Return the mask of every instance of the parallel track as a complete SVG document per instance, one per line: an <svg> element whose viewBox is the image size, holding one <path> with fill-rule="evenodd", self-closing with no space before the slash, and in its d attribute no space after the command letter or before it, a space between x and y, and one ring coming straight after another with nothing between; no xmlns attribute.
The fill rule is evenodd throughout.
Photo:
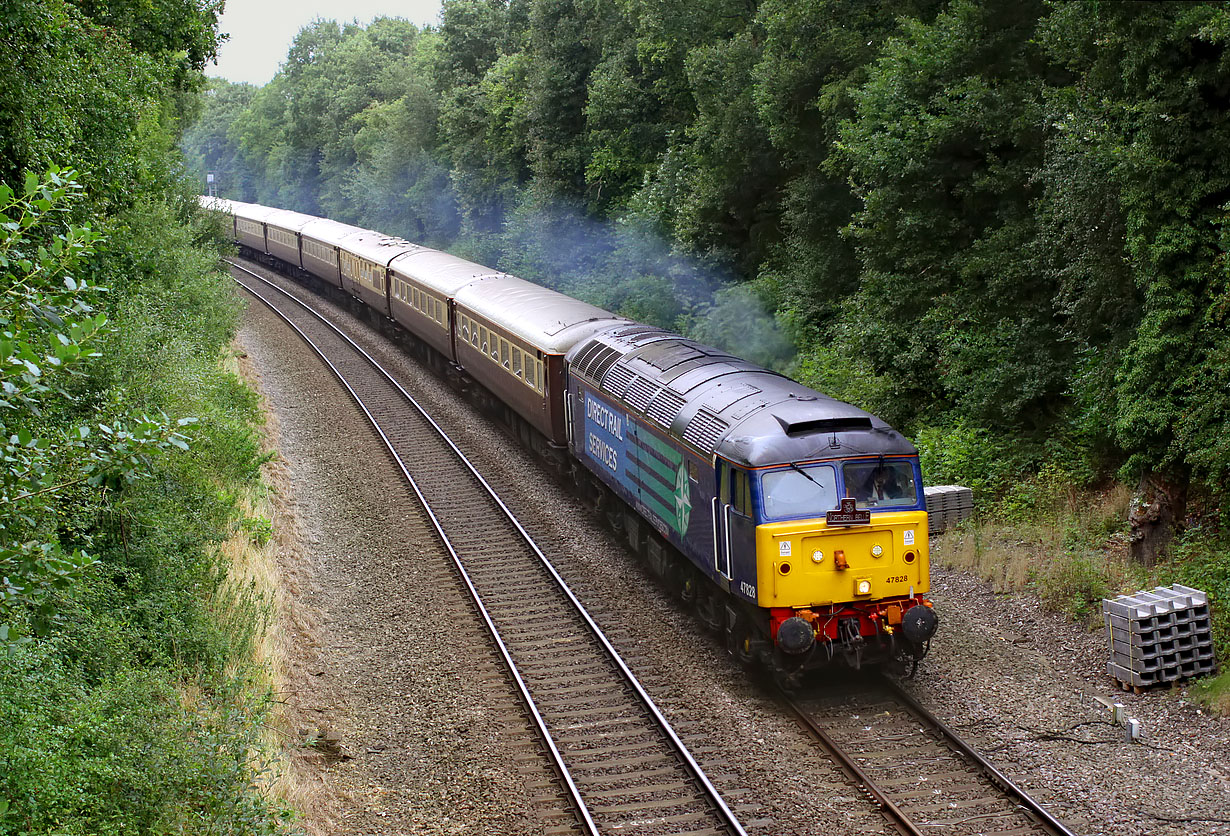
<svg viewBox="0 0 1230 836"><path fill-rule="evenodd" d="M1075 835L888 677L870 677L844 683L827 694L824 690L785 700L788 706L857 787L877 805L891 826L905 836L942 833L946 836L1071 836Z"/></svg>
<svg viewBox="0 0 1230 836"><path fill-rule="evenodd" d="M619 655L501 499L444 432L370 355L304 303L242 266L229 263L245 277L234 279L293 328L338 378L364 412L428 514L492 636L575 811L578 831L587 833L746 835L741 825Z"/></svg>

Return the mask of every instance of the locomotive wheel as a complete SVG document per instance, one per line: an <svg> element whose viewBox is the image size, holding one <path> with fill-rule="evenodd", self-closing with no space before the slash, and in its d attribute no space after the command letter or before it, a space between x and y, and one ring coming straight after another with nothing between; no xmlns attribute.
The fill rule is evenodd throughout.
<svg viewBox="0 0 1230 836"><path fill-rule="evenodd" d="M757 647L759 640L746 617L737 616L728 631L727 638L729 651L739 663L745 667L754 667L757 663Z"/></svg>
<svg viewBox="0 0 1230 836"><path fill-rule="evenodd" d="M677 580L678 593L682 601L690 605L697 601L700 587L700 579L690 565L680 565Z"/></svg>

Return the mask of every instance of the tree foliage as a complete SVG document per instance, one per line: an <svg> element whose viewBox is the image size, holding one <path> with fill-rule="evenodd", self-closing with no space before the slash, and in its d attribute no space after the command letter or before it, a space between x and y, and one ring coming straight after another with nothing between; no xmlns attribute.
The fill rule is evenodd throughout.
<svg viewBox="0 0 1230 836"><path fill-rule="evenodd" d="M0 833L274 833L281 820L255 784L265 690L250 664L252 640L262 620L261 603L228 581L230 569L219 548L235 524L238 494L253 482L259 465L254 398L219 362L237 321L237 300L216 267L222 241L185 185L176 144L180 123L197 108L203 65L216 52L218 3L211 0L11 0L0 15L0 406ZM253 99L250 91L231 99L236 114Z"/></svg>
<svg viewBox="0 0 1230 836"><path fill-rule="evenodd" d="M305 75L296 57L237 117L219 103L187 146L204 150L222 129L273 186L233 179L229 194L365 222L531 275L585 297L722 340L734 284L746 283L795 341L796 358L771 350L775 360L919 433L951 429L1013 440L1015 474L1058 456L1091 479L1116 474L1180 501L1192 479L1210 498L1224 497L1228 482L1225 218L1229 204L1223 148L1228 85L1226 4L939 0L665 3L660 0L448 0L438 29L401 33L413 59L365 45L384 25L305 29L322 71ZM295 103L319 100L342 112L303 132ZM414 94L371 87L371 79L393 66ZM365 49L380 67L360 78L343 57Z"/></svg>

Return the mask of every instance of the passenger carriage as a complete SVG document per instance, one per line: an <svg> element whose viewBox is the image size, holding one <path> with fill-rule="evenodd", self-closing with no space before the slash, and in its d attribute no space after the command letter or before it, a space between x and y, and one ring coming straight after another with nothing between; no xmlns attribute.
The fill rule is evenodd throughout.
<svg viewBox="0 0 1230 836"><path fill-rule="evenodd" d="M326 219L303 216L309 219L300 230L300 252L302 269L336 287L342 288L340 249L341 242L347 238L362 231L360 228Z"/></svg>
<svg viewBox="0 0 1230 836"><path fill-rule="evenodd" d="M455 295L455 334L456 362L555 445L564 446L567 442L567 427L564 414L564 354L593 333L618 323L630 322L600 308L515 277L500 274L463 286Z"/></svg>
<svg viewBox="0 0 1230 836"><path fill-rule="evenodd" d="M481 280L502 275L497 271L455 256L431 249L424 249L396 258L390 265L390 307L393 319L451 361L458 362L455 340L460 338L454 322L453 299L460 288Z"/></svg>
<svg viewBox="0 0 1230 836"><path fill-rule="evenodd" d="M423 251L427 249L400 238L363 230L345 236L338 244L341 286L343 290L385 316L390 317L389 290L389 267L391 262L398 257Z"/></svg>
<svg viewBox="0 0 1230 836"><path fill-rule="evenodd" d="M265 252L296 268L303 269L301 242L301 230L312 221L311 217L300 213L283 210L275 210L264 217L266 248Z"/></svg>

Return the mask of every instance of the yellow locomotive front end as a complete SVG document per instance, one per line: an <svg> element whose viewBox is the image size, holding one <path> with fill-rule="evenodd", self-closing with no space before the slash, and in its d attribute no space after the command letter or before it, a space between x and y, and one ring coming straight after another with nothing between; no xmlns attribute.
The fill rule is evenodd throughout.
<svg viewBox="0 0 1230 836"><path fill-rule="evenodd" d="M786 657L806 658L808 667L826 664L838 658L854 667L897 657L921 659L938 623L925 595L930 589L927 517L916 456L882 457L803 463L765 469L758 473L763 515L755 530L758 605L770 612L770 635Z"/></svg>

